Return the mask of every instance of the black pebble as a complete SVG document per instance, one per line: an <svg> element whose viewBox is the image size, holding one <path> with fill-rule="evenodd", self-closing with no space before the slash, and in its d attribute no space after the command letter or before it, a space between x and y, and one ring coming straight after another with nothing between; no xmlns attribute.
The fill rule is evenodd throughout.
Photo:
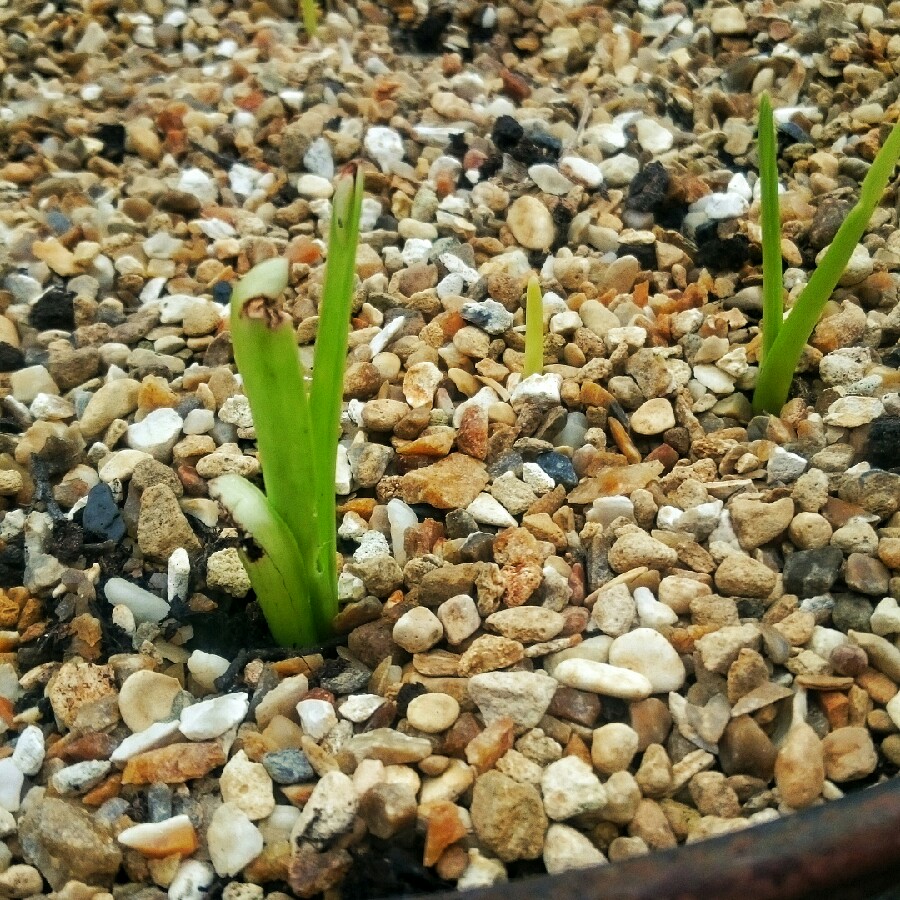
<svg viewBox="0 0 900 900"><path fill-rule="evenodd" d="M22 584L25 564L24 543L24 533L20 532L4 544L0 550L0 587L10 587Z"/></svg>
<svg viewBox="0 0 900 900"><path fill-rule="evenodd" d="M416 50L422 53L438 53L441 49L444 32L452 17L450 10L442 10L431 13L412 31L412 40Z"/></svg>
<svg viewBox="0 0 900 900"><path fill-rule="evenodd" d="M123 125L117 123L100 125L96 136L104 144L99 156L117 165L123 161L125 153L125 147L126 133Z"/></svg>
<svg viewBox="0 0 900 900"><path fill-rule="evenodd" d="M424 685L416 683L406 683L401 686L396 698L397 714L398 718L402 718L406 716L409 703L414 699L423 694L428 692Z"/></svg>
<svg viewBox="0 0 900 900"><path fill-rule="evenodd" d="M884 416L872 422L869 432L865 458L874 467L881 468L887 470L900 468L900 416Z"/></svg>
<svg viewBox="0 0 900 900"><path fill-rule="evenodd" d="M652 212L663 203L666 197L669 185L669 175L661 163L654 161L645 166L632 181L629 186L629 191L625 203L626 208L639 212Z"/></svg>
<svg viewBox="0 0 900 900"><path fill-rule="evenodd" d="M709 222L697 228L696 241L698 248L696 262L698 266L706 267L713 271L735 271L739 269L749 260L750 250L749 240L746 236L739 234L724 238L720 238L718 231L718 222Z"/></svg>
<svg viewBox="0 0 900 900"><path fill-rule="evenodd" d="M74 293L67 291L63 286L54 286L44 292L31 308L29 318L30 325L39 330L59 329L68 331L72 331L75 327L74 316Z"/></svg>
<svg viewBox="0 0 900 900"><path fill-rule="evenodd" d="M14 371L22 367L24 363L24 356L21 350L5 342L0 342L0 371L6 372Z"/></svg>
<svg viewBox="0 0 900 900"><path fill-rule="evenodd" d="M492 131L491 138L496 147L503 152L511 152L522 139L524 135L524 129L512 116L502 115L495 122Z"/></svg>
<svg viewBox="0 0 900 900"><path fill-rule="evenodd" d="M87 540L99 542L108 540L119 541L125 536L126 526L108 485L104 483L99 483L90 490L87 499L87 503L83 510L82 523Z"/></svg>

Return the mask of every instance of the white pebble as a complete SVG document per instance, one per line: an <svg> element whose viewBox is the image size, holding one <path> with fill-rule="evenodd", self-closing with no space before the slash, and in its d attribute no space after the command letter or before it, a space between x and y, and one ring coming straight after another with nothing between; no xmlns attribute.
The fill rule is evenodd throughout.
<svg viewBox="0 0 900 900"><path fill-rule="evenodd" d="M13 762L25 775L33 776L39 771L45 756L45 745L43 733L40 728L34 725L28 725L19 736L12 757Z"/></svg>
<svg viewBox="0 0 900 900"><path fill-rule="evenodd" d="M337 718L334 708L331 703L325 700L314 698L309 698L299 702L296 707L304 733L317 741L322 739L337 723Z"/></svg>
<svg viewBox="0 0 900 900"><path fill-rule="evenodd" d="M204 741L214 739L240 724L246 716L249 706L249 699L245 693L232 693L208 699L184 708L181 712L179 730L189 740Z"/></svg>
<svg viewBox="0 0 900 900"><path fill-rule="evenodd" d="M205 900L208 889L215 877L214 869L208 863L193 859L187 859L182 861L168 889L168 900Z"/></svg>
<svg viewBox="0 0 900 900"><path fill-rule="evenodd" d="M224 674L229 666L229 662L226 658L200 650L194 650L188 659L187 664L188 670L199 685L208 690L212 690L214 686L214 680Z"/></svg>
<svg viewBox="0 0 900 900"><path fill-rule="evenodd" d="M11 757L0 759L0 808L15 813L19 808L21 794L25 776Z"/></svg>
<svg viewBox="0 0 900 900"><path fill-rule="evenodd" d="M109 580L104 589L107 600L113 605L123 605L130 609L139 623L148 622L156 623L165 618L169 613L169 604L163 599L148 591L121 578L116 577Z"/></svg>
<svg viewBox="0 0 900 900"><path fill-rule="evenodd" d="M653 693L676 691L683 685L686 675L685 667L675 649L663 635L651 628L642 627L615 639L610 647L609 656L610 665L633 671L646 679L651 686Z"/></svg>
<svg viewBox="0 0 900 900"><path fill-rule="evenodd" d="M134 756L152 749L157 749L174 741L179 734L179 724L177 720L167 722L155 722L142 731L130 735L123 740L110 756L110 761L116 764L124 763Z"/></svg>
<svg viewBox="0 0 900 900"><path fill-rule="evenodd" d="M207 833L208 850L214 868L217 874L224 877L233 876L259 856L263 848L263 836L259 830L239 807L232 803L223 803L213 814Z"/></svg>
<svg viewBox="0 0 900 900"><path fill-rule="evenodd" d="M508 527L515 527L517 523L514 517L490 494L481 493L467 506L466 511L479 523L503 528Z"/></svg>
<svg viewBox="0 0 900 900"><path fill-rule="evenodd" d="M584 659L570 658L559 663L554 670L554 678L567 686L600 694L630 700L646 699L653 691L651 682L643 675L634 671L616 666Z"/></svg>

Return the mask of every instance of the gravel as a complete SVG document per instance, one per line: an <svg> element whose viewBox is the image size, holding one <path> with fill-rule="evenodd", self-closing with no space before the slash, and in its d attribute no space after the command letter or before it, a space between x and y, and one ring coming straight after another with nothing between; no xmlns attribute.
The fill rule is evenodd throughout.
<svg viewBox="0 0 900 900"><path fill-rule="evenodd" d="M166 892L172 900L200 900L219 879L228 900L336 892L357 882L370 850L394 839L398 862L378 887L391 896L435 887L492 885L521 873L605 864L759 823L898 774L900 717L900 474L897 470L900 247L891 198L874 215L801 359L791 397L779 416L756 415L750 401L760 354L759 206L753 120L758 91L771 90L779 124L785 289L795 299L846 213L896 107L887 72L872 54L895 58L894 7L647 5L584 17L564 4L498 6L483 14L393 3L334 7L311 42L288 5L160 4L108 16L95 9L0 10L0 65L6 89L0 110L0 401L0 896ZM233 361L225 313L232 283L254 263L282 253L292 262L287 301L306 363L315 341L334 173L357 158L367 177L336 482L342 601L337 640L300 651L274 651L240 561L241 538L209 495L209 480L230 471L260 481L252 417ZM525 284L534 273L542 283L545 323L543 372L523 378Z"/></svg>

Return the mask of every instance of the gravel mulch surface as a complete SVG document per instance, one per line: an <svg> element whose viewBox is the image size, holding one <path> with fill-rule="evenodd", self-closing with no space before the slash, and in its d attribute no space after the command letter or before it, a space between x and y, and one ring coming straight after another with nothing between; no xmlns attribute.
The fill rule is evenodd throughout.
<svg viewBox="0 0 900 900"><path fill-rule="evenodd" d="M341 896L359 898L475 885L618 860L756 825L895 776L900 762L900 303L899 194L892 186L815 331L782 416L754 416L750 404L760 338L761 280L754 117L759 91L772 91L779 129L786 290L795 298L851 205L873 156L899 113L900 3L660 3L338 3L310 41L289 2L9 3L0 18L0 897L119 900ZM235 372L225 314L231 283L257 261L285 253L292 263L288 300L303 354L313 351L334 169L360 159L367 176L336 491L342 553L340 639L298 652L274 650L236 552L240 537L208 495L208 480L227 471L259 476L252 418ZM544 375L523 380L524 284L539 273L546 321Z"/></svg>

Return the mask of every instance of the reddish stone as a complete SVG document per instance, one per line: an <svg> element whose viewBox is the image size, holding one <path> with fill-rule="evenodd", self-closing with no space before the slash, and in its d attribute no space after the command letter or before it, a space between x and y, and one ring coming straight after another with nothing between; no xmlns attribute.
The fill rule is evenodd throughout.
<svg viewBox="0 0 900 900"><path fill-rule="evenodd" d="M428 812L426 837L423 861L425 866L432 866L437 862L447 847L464 837L468 832L459 807L448 801L440 801L430 806Z"/></svg>
<svg viewBox="0 0 900 900"><path fill-rule="evenodd" d="M118 745L118 741L108 734L100 732L90 732L82 735L70 734L58 741L49 748L47 754L47 759L58 758L68 763L73 763L92 760L107 760Z"/></svg>
<svg viewBox="0 0 900 900"><path fill-rule="evenodd" d="M121 788L122 778L121 774L116 773L105 780L88 792L82 796L82 801L86 806L99 807L108 800L118 796Z"/></svg>
<svg viewBox="0 0 900 900"><path fill-rule="evenodd" d="M489 433L489 421L487 411L479 406L468 406L463 413L456 438L457 447L462 453L479 460L483 460L487 457Z"/></svg>
<svg viewBox="0 0 900 900"><path fill-rule="evenodd" d="M149 751L139 754L128 761L123 773L123 784L149 784L154 782L181 783L204 776L214 769L225 764L226 758L222 748L218 743L210 742L200 743L176 743L164 748Z"/></svg>
<svg viewBox="0 0 900 900"><path fill-rule="evenodd" d="M485 727L481 733L471 739L465 750L465 756L469 764L473 766L481 773L493 768L497 761L513 746L515 723L511 717L503 716Z"/></svg>
<svg viewBox="0 0 900 900"><path fill-rule="evenodd" d="M667 473L673 469L679 458L678 452L667 443L662 443L652 451L645 457L645 461L658 461L662 463L664 467L663 471Z"/></svg>
<svg viewBox="0 0 900 900"><path fill-rule="evenodd" d="M547 713L552 716L577 723L589 727L594 727L602 708L601 699L595 694L564 686L559 686L548 708Z"/></svg>
<svg viewBox="0 0 900 900"><path fill-rule="evenodd" d="M473 714L469 712L463 712L444 736L441 752L445 755L458 758L464 758L467 747L483 729Z"/></svg>

